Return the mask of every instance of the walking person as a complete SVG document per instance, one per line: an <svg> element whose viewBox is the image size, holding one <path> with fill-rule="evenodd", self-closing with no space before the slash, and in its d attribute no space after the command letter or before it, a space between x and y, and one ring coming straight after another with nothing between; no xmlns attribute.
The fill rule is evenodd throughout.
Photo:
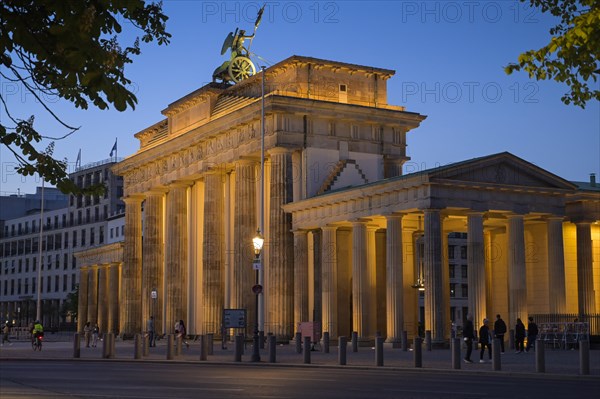
<svg viewBox="0 0 600 399"><path fill-rule="evenodd" d="M517 318L515 329L516 352L518 354L523 352L524 350L524 342L526 334L525 326L520 318Z"/></svg>
<svg viewBox="0 0 600 399"><path fill-rule="evenodd" d="M464 360L467 363L472 363L471 356L473 347L474 331L473 318L472 314L468 314L466 322L463 331L463 336L467 347L467 351Z"/></svg>
<svg viewBox="0 0 600 399"><path fill-rule="evenodd" d="M90 346L90 342L91 328L89 320L84 326L84 336L86 344L86 347L89 348Z"/></svg>
<svg viewBox="0 0 600 399"><path fill-rule="evenodd" d="M150 316L149 320L147 322L147 331L149 343L149 347L154 347L156 346L155 341L155 332L154 317Z"/></svg>
<svg viewBox="0 0 600 399"><path fill-rule="evenodd" d="M533 320L533 316L529 316L528 320L527 335L527 341L526 352L529 352L530 348L535 348L536 339L539 332L537 325Z"/></svg>
<svg viewBox="0 0 600 399"><path fill-rule="evenodd" d="M480 363L486 363L483 359L486 346L488 349L488 355L490 360L492 359L491 346L491 337L489 327L489 322L487 318L483 320L483 324L479 330L479 342L481 346L480 353Z"/></svg>
<svg viewBox="0 0 600 399"><path fill-rule="evenodd" d="M186 329L183 320L179 320L179 321L176 325L176 333L178 338L181 338L182 342L186 345L187 348L189 348L189 344L186 340Z"/></svg>
<svg viewBox="0 0 600 399"><path fill-rule="evenodd" d="M9 345L12 345L12 343L9 339L10 331L10 325L9 321L6 321L2 331L3 335L1 346L3 346L5 342L8 342Z"/></svg>
<svg viewBox="0 0 600 399"><path fill-rule="evenodd" d="M92 347L97 347L97 343L99 338L99 327L97 323L96 323L93 328L92 331Z"/></svg>
<svg viewBox="0 0 600 399"><path fill-rule="evenodd" d="M507 327L505 322L502 319L500 314L495 315L497 320L496 320L494 324L494 334L496 338L500 339L500 341L501 353L505 354L504 340L504 336L507 331Z"/></svg>

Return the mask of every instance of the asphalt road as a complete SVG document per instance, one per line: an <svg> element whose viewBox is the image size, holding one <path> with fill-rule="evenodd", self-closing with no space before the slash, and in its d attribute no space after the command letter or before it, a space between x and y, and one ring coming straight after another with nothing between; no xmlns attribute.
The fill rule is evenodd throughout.
<svg viewBox="0 0 600 399"><path fill-rule="evenodd" d="M20 398L170 398L174 399L193 398L306 398L310 399L331 398L337 399L360 398L522 398L543 397L547 398L592 397L600 390L600 379L595 377L567 377L527 375L500 375L418 370L414 371L294 367L276 367L244 365L220 365L208 364L135 362L56 360L4 360L0 364L0 395L1 399Z"/></svg>

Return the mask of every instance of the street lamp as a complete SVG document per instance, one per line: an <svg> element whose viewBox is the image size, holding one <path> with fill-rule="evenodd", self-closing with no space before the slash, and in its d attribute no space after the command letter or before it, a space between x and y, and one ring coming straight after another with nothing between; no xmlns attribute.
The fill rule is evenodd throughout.
<svg viewBox="0 0 600 399"><path fill-rule="evenodd" d="M252 289L252 290L255 295L255 319L253 335L253 352L251 358L251 362L260 362L259 339L259 327L258 329L259 319L258 315L259 309L259 295L262 291L262 287L259 283L259 272L261 268L260 255L264 242L264 238L261 234L260 229L257 229L257 235L252 239L255 255L255 259L253 263L253 267L255 271L255 284Z"/></svg>

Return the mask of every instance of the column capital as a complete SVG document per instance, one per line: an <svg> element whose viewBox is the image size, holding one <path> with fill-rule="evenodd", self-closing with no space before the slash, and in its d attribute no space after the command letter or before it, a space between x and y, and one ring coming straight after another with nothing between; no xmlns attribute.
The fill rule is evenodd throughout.
<svg viewBox="0 0 600 399"><path fill-rule="evenodd" d="M560 216L550 215L545 218L546 221L557 221L564 222L565 218L564 216Z"/></svg>
<svg viewBox="0 0 600 399"><path fill-rule="evenodd" d="M144 194L146 197L153 196L161 196L165 195L168 191L168 187L154 187L152 188L144 193Z"/></svg>
<svg viewBox="0 0 600 399"><path fill-rule="evenodd" d="M466 212L467 217L468 216L479 216L483 217L484 216L486 212L482 211L480 211L470 210Z"/></svg>
<svg viewBox="0 0 600 399"><path fill-rule="evenodd" d="M508 219L523 219L525 215L512 213L511 214L507 214L506 217Z"/></svg>
<svg viewBox="0 0 600 399"><path fill-rule="evenodd" d="M337 230L339 226L333 225L326 225L321 227L321 230L326 231L335 231Z"/></svg>
<svg viewBox="0 0 600 399"><path fill-rule="evenodd" d="M271 156L273 155L286 154L293 152L291 151L293 150L288 148L282 147L275 147L268 150L267 149L267 154Z"/></svg>
<svg viewBox="0 0 600 399"><path fill-rule="evenodd" d="M259 164L260 164L260 157L242 156L234 162L235 167L236 166L240 165L241 166L251 165L252 166Z"/></svg>
<svg viewBox="0 0 600 399"><path fill-rule="evenodd" d="M169 190L175 188L186 188L191 187L194 183L194 181L190 180L177 180L179 181L174 181L168 184L168 186L167 186Z"/></svg>
<svg viewBox="0 0 600 399"><path fill-rule="evenodd" d="M387 219L385 220L394 219L402 219L402 218L407 215L404 213L385 213L381 216L383 216Z"/></svg>
<svg viewBox="0 0 600 399"><path fill-rule="evenodd" d="M141 204L141 203L145 198L145 196L141 194L134 194L132 195L128 195L127 197L123 197L122 200L128 205L133 205L137 203Z"/></svg>
<svg viewBox="0 0 600 399"><path fill-rule="evenodd" d="M358 218L350 220L350 222L353 226L358 225L365 225L370 222L372 222L372 219L368 218Z"/></svg>

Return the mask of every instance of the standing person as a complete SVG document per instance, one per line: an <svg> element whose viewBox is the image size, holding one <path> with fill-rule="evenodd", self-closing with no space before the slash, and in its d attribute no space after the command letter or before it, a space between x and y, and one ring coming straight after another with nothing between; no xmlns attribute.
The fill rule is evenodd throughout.
<svg viewBox="0 0 600 399"><path fill-rule="evenodd" d="M4 346L4 342L8 342L10 346L13 343L9 340L10 328L10 324L7 320L2 330L3 334L2 342L0 346Z"/></svg>
<svg viewBox="0 0 600 399"><path fill-rule="evenodd" d="M517 318L515 329L516 352L518 355L518 353L522 353L524 349L524 341L526 334L525 326L520 318Z"/></svg>
<svg viewBox="0 0 600 399"><path fill-rule="evenodd" d="M488 349L488 353L490 361L492 357L491 348L491 339L490 331L488 326L489 322L487 318L485 318L482 325L479 330L479 343L481 344L480 355L480 363L486 363L483 359L486 346Z"/></svg>
<svg viewBox="0 0 600 399"><path fill-rule="evenodd" d="M500 341L501 353L505 353L504 340L504 336L507 330L507 328L506 324L502 319L499 313L496 317L497 319L494 324L494 334L496 338L500 339Z"/></svg>
<svg viewBox="0 0 600 399"><path fill-rule="evenodd" d="M467 351L464 360L467 363L472 363L471 359L471 355L473 347L474 331L473 318L472 314L468 314L466 322L463 330L463 334L464 340L467 346Z"/></svg>
<svg viewBox="0 0 600 399"><path fill-rule="evenodd" d="M149 343L149 347L155 347L155 331L154 320L153 316L150 316L150 318L147 322L147 330Z"/></svg>
<svg viewBox="0 0 600 399"><path fill-rule="evenodd" d="M98 340L99 336L99 327L97 323L96 322L92 330L92 347L96 347L97 345Z"/></svg>
<svg viewBox="0 0 600 399"><path fill-rule="evenodd" d="M533 320L533 316L529 316L528 320L527 337L527 343L526 352L529 352L529 349L533 347L535 350L535 342L537 338L538 333L539 333L537 325Z"/></svg>
<svg viewBox="0 0 600 399"><path fill-rule="evenodd" d="M189 348L189 344L186 340L186 329L183 320L179 320L179 321L176 325L176 333L178 330L177 336L181 338L182 342L185 344L187 348Z"/></svg>
<svg viewBox="0 0 600 399"><path fill-rule="evenodd" d="M84 326L84 336L86 344L86 347L89 348L90 346L90 340L91 328L89 320Z"/></svg>

